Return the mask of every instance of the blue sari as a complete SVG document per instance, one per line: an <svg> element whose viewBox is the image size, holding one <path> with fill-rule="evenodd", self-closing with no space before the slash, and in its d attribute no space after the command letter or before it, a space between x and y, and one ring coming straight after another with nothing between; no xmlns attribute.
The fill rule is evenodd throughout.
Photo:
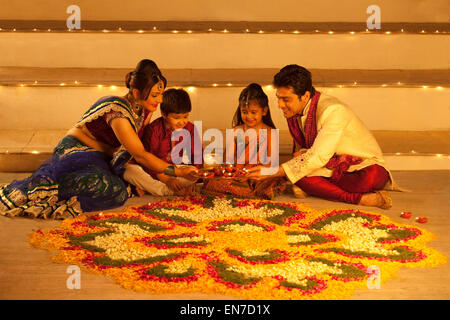
<svg viewBox="0 0 450 320"><path fill-rule="evenodd" d="M47 219L62 219L74 217L83 212L106 210L123 205L130 195L129 189L126 182L119 177L120 168L110 166L111 157L86 145L74 137L70 136L65 136L54 149L52 157L41 164L39 168L28 178L14 181L0 189L0 215L13 216L24 216ZM130 121L133 128L137 130L136 122L137 118L126 101L118 97L104 97L97 101L83 116L76 126L80 126L101 116L110 111L117 111Z"/></svg>

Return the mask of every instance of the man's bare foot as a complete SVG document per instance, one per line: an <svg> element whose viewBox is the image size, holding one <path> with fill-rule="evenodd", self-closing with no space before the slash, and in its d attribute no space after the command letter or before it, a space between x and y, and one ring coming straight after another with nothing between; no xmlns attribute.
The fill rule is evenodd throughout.
<svg viewBox="0 0 450 320"><path fill-rule="evenodd" d="M388 192L384 191L378 191L374 193L369 193L363 194L359 203L361 205L378 207L384 209L388 209L393 206L392 205L392 200Z"/></svg>
<svg viewBox="0 0 450 320"><path fill-rule="evenodd" d="M146 192L143 190L137 187L135 187L136 191L136 192L140 198L141 197L144 196Z"/></svg>

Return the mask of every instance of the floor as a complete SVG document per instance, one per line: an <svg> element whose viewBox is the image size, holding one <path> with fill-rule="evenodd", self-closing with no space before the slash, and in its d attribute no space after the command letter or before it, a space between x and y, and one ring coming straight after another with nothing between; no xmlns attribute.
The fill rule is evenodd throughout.
<svg viewBox="0 0 450 320"><path fill-rule="evenodd" d="M236 299L228 296L208 295L199 293L155 295L134 292L122 288L107 277L81 272L81 290L70 290L66 288L67 266L53 263L50 259L51 253L33 248L28 244L28 234L34 230L56 227L60 222L0 217L0 299L6 300L23 299L185 299L189 300ZM394 171L393 175L399 185L411 192L392 192L393 206L390 210L354 206L349 204L336 203L310 197L301 201L316 209L336 208L358 208L369 211L385 214L395 221L406 223L399 215L403 211L411 211L414 216L426 216L429 220L427 224L420 226L436 234L439 238L428 244L450 257L450 171ZM409 299L450 299L450 263L436 268L400 269L396 277L383 284L379 290L357 290L351 299L384 299L388 300ZM0 184L26 177L27 173L0 173ZM149 196L130 199L125 206L150 202L153 198ZM284 195L274 200L285 201L299 201L288 195ZM411 219L408 223L416 225Z"/></svg>

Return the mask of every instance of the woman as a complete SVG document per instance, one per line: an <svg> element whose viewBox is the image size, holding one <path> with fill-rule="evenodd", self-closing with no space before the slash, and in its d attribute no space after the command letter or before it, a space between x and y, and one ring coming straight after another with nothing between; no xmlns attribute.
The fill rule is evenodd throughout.
<svg viewBox="0 0 450 320"><path fill-rule="evenodd" d="M153 61L145 59L138 63L137 68L126 76L126 85L129 91L124 97L109 96L101 98L84 114L80 120L57 145L51 158L43 163L31 177L14 182L0 189L0 214L10 216L27 216L43 218L63 219L75 216L82 212L104 210L122 206L127 199L129 192L125 183L118 175L120 160L111 168L109 164L113 155L121 146L139 163L158 172L163 172L169 175L189 178L196 169L192 167L184 168L177 168L168 164L145 150L138 136L141 128L150 121L150 116L161 101L166 82L159 69Z"/></svg>

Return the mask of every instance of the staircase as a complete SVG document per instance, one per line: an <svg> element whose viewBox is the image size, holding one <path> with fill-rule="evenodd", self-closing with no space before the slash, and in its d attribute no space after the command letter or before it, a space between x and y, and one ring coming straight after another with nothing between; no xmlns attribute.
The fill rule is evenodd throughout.
<svg viewBox="0 0 450 320"><path fill-rule="evenodd" d="M124 75L133 69L140 59L149 58L156 62L167 79L169 87L182 87L189 91L193 107L190 120L202 120L204 132L207 128L229 129L240 92L249 83L256 82L262 85L268 96L273 119L280 132L281 162L289 157L291 141L285 120L277 107L275 91L270 85L274 74L283 66L294 63L305 66L312 72L314 86L320 91L336 96L353 110L373 133L379 143L392 170L450 170L450 33L449 4L445 1L424 0L412 9L409 1L378 1L382 14L381 30L367 30L366 2L345 1L337 3L330 0L316 1L282 1L277 3L256 1L241 2L232 0L225 5L206 1L192 1L190 6L182 1L171 1L156 7L143 0L134 1L125 12L123 1L78 1L82 13L81 30L69 30L66 25L66 7L59 1L49 1L36 6L13 0L0 6L0 172L30 172L51 155L52 149L89 106L103 95L125 95ZM319 10L305 10L305 5L312 5ZM291 10L281 10L284 5ZM301 18L294 12L302 12Z"/></svg>

